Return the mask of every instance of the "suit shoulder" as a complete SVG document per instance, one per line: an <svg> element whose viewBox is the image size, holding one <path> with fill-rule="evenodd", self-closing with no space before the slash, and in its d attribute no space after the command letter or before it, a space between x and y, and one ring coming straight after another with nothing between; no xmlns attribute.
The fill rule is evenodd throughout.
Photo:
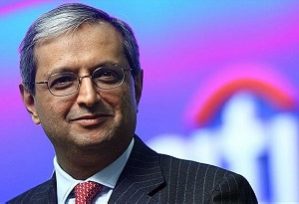
<svg viewBox="0 0 299 204"><path fill-rule="evenodd" d="M212 165L198 162L189 160L181 159L174 157L168 155L160 154L160 161L162 170L166 174L171 174L171 178L176 176L193 178L195 182L195 180L201 180L206 183L210 183L210 186L214 187L220 183L227 180L233 180L237 182L247 182L244 177L234 172Z"/></svg>
<svg viewBox="0 0 299 204"><path fill-rule="evenodd" d="M235 174L234 172L224 169L223 168L208 164L190 160L182 159L167 155L163 154L159 154L160 156L160 158L161 166L171 167L170 169L175 169L183 171L190 169L191 170L197 170L204 171L208 174L215 172L220 175Z"/></svg>
<svg viewBox="0 0 299 204"><path fill-rule="evenodd" d="M55 188L57 188L53 185L55 181L52 180L54 179L52 179L45 181L46 182L40 184L13 198L6 203L10 204L29 203L35 202L33 203L42 203L43 200L49 197L50 193L56 191Z"/></svg>
<svg viewBox="0 0 299 204"><path fill-rule="evenodd" d="M215 166L211 165L188 160L180 159L171 156L160 154L160 161L161 167L167 183L171 188L177 189L183 187L185 192L194 192L189 196L194 198L194 195L201 195L202 199L211 199L215 201L219 201L227 197L231 201L239 200L244 202L240 203L257 203L255 195L250 185L246 179L242 176L238 174L228 170Z"/></svg>

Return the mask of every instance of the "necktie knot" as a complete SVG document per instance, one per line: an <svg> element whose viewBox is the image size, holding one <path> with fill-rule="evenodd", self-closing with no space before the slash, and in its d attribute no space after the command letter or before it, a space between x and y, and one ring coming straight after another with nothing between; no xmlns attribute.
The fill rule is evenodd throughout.
<svg viewBox="0 0 299 204"><path fill-rule="evenodd" d="M83 182L76 185L74 190L75 196L75 203L78 204L91 204L91 203L93 200L102 189L102 185L95 182L89 181L85 182Z"/></svg>

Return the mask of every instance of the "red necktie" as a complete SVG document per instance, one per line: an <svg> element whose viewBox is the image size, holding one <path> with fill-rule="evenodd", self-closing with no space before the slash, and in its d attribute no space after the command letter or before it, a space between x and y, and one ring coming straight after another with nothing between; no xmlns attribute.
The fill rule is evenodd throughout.
<svg viewBox="0 0 299 204"><path fill-rule="evenodd" d="M93 200L102 189L103 186L102 185L95 182L89 181L81 183L80 183L75 186L75 191L74 189L75 195L75 204L91 204L91 203Z"/></svg>

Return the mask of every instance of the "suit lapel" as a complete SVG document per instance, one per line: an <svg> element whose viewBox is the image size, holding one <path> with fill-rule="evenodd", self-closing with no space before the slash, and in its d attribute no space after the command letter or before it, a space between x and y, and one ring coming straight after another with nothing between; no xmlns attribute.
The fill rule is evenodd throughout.
<svg viewBox="0 0 299 204"><path fill-rule="evenodd" d="M38 203L42 203L55 204L57 203L57 199L56 184L56 179L55 172L52 177L48 182L48 185L46 185L44 190L40 190L40 194L37 196L36 197L38 201Z"/></svg>
<svg viewBox="0 0 299 204"><path fill-rule="evenodd" d="M155 152L149 148L136 136L135 139L135 143L129 159L124 169L110 198L109 203L123 203L124 201L128 202L141 203L147 203L152 200L152 196L162 188L164 183L164 179L160 167L159 155Z"/></svg>
<svg viewBox="0 0 299 204"><path fill-rule="evenodd" d="M55 172L51 179L46 182L38 187L35 191L34 196L30 197L28 197L28 203L45 204L56 204L57 202L56 183L56 179Z"/></svg>
<svg viewBox="0 0 299 204"><path fill-rule="evenodd" d="M51 184L49 191L49 203L57 203L57 195L56 178L55 173L54 173L50 181L51 182L50 186Z"/></svg>

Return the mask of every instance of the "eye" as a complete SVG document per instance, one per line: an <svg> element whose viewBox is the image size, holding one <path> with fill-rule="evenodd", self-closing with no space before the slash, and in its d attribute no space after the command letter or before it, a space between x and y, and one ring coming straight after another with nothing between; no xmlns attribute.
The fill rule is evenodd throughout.
<svg viewBox="0 0 299 204"><path fill-rule="evenodd" d="M51 76L49 80L49 88L53 90L57 90L66 89L73 86L76 82L77 80L75 75L70 73L71 74L66 73L64 74L59 74Z"/></svg>
<svg viewBox="0 0 299 204"><path fill-rule="evenodd" d="M100 84L102 83L111 84L117 83L123 79L123 73L122 69L118 68L102 67L94 71L93 76L92 76L95 83Z"/></svg>

